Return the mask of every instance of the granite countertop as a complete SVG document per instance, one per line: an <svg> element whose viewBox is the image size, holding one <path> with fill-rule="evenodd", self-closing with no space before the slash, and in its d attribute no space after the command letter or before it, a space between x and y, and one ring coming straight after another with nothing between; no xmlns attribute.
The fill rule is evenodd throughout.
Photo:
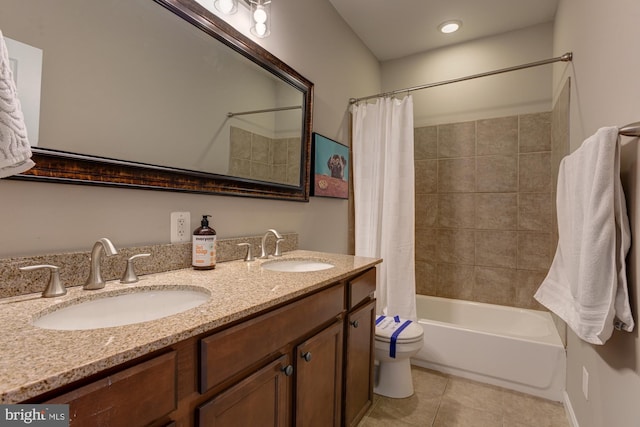
<svg viewBox="0 0 640 427"><path fill-rule="evenodd" d="M17 403L154 351L297 298L377 264L382 260L346 255L296 250L285 254L280 259L312 258L333 264L334 268L313 272L297 273L277 272L261 269L262 259L247 263L240 261L218 263L214 270L200 271L185 269L141 276L139 282L129 285L120 284L117 280L108 282L104 289L96 291L84 291L81 286L70 287L66 296L53 298L42 298L39 293L0 299L0 323L4 332L0 335L0 404ZM84 298L96 298L114 293L124 293L140 288L181 287L203 288L211 293L211 298L202 305L178 314L156 320L129 325L89 330L67 331L41 329L32 325L34 317L52 310L52 306Z"/></svg>

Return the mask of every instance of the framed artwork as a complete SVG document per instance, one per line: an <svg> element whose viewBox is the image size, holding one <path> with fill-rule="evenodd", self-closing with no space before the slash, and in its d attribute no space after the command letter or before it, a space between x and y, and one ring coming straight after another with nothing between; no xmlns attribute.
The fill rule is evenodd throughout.
<svg viewBox="0 0 640 427"><path fill-rule="evenodd" d="M344 199L348 199L349 195L349 148L333 140L314 132L313 135L312 159L313 171L313 183L311 195L318 197L327 197Z"/></svg>

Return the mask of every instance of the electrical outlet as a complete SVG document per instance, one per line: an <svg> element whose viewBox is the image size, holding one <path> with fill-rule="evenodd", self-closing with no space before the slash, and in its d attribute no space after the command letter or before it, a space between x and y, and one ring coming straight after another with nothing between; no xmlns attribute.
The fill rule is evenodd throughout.
<svg viewBox="0 0 640 427"><path fill-rule="evenodd" d="M190 228L190 212L171 212L171 243L189 242L191 237Z"/></svg>
<svg viewBox="0 0 640 427"><path fill-rule="evenodd" d="M588 390L589 374L586 368L586 367L583 366L582 375L582 391L584 396L587 401L588 399Z"/></svg>

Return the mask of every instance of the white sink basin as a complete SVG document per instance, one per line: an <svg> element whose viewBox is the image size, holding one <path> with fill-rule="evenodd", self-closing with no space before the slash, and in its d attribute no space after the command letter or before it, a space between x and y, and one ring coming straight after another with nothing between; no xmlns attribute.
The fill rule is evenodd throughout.
<svg viewBox="0 0 640 427"><path fill-rule="evenodd" d="M319 271L329 269L334 267L334 265L320 260L309 260L292 259L288 260L282 260L268 261L262 264L262 268L272 271L283 272L308 272Z"/></svg>
<svg viewBox="0 0 640 427"><path fill-rule="evenodd" d="M34 320L33 324L38 327L46 329L65 330L84 330L127 325L158 319L185 311L198 306L209 300L210 294L205 290L183 289L142 289L132 293L108 296L67 306L44 315Z"/></svg>

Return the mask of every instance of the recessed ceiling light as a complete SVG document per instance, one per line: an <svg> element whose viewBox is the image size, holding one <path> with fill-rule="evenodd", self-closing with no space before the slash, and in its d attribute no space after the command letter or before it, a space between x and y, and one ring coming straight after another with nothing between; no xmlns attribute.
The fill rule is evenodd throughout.
<svg viewBox="0 0 640 427"><path fill-rule="evenodd" d="M450 21L446 21L442 23L438 26L439 31L446 34L455 32L456 31L462 26L462 22L457 20L452 20Z"/></svg>

